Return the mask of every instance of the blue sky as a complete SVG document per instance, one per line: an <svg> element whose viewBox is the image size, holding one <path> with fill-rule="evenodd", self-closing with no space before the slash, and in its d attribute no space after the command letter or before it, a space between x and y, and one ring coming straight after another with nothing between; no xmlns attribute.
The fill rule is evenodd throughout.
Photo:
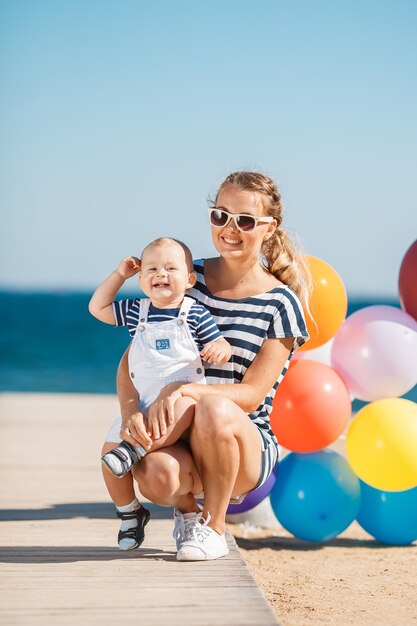
<svg viewBox="0 0 417 626"><path fill-rule="evenodd" d="M351 295L396 295L398 268L407 249L417 236L416 148L417 130L417 4L414 0L330 2L265 0L194 1L90 0L4 0L0 5L1 144L0 148L2 228L0 285L4 288L55 289L91 289L115 267L121 257L140 251L149 240L164 234L187 241L196 257L214 254L206 214L206 199L230 171L249 168L265 171L278 181L286 204L285 224L301 237L306 252L323 258L338 271Z"/></svg>

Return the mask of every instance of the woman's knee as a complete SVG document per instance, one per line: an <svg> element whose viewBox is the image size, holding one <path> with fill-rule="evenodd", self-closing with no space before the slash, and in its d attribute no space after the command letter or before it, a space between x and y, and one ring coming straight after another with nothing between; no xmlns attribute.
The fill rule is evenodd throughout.
<svg viewBox="0 0 417 626"><path fill-rule="evenodd" d="M198 402L196 407L193 428L194 433L204 436L229 437L233 435L235 418L235 404L229 399L219 395L207 395Z"/></svg>
<svg viewBox="0 0 417 626"><path fill-rule="evenodd" d="M154 502L161 504L169 504L179 487L179 469L177 461L168 455L162 455L155 453L151 453L139 462L132 471L134 477L137 481L141 492L145 497Z"/></svg>

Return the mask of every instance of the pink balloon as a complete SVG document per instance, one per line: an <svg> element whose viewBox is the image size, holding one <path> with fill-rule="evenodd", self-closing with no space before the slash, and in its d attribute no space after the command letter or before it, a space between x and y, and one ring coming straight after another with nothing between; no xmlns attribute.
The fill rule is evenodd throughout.
<svg viewBox="0 0 417 626"><path fill-rule="evenodd" d="M332 365L339 374L354 397L367 402L389 397L398 397L406 393L417 384L417 323L410 315L392 306L379 305L363 308L348 317L334 339L331 356Z"/></svg>

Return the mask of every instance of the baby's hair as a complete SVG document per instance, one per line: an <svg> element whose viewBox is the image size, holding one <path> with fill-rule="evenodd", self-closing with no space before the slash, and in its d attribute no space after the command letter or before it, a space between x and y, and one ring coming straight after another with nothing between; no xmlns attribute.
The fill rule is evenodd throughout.
<svg viewBox="0 0 417 626"><path fill-rule="evenodd" d="M312 280L306 257L297 247L291 239L289 235L281 226L283 215L283 203L281 195L275 182L269 177L262 173L245 171L231 173L222 183L216 195L216 199L223 188L230 185L234 185L245 191L250 191L260 194L265 212L277 221L277 227L272 236L263 243L261 250L263 254L265 267L279 280L290 287L298 296L305 310L309 312L309 299L312 287Z"/></svg>
<svg viewBox="0 0 417 626"><path fill-rule="evenodd" d="M167 237L160 237L148 244L143 250L141 256L143 256L144 252L152 246L161 246L165 245L169 243L175 243L179 245L183 249L185 256L186 263L190 273L194 271L193 259L192 254L188 246L182 242L176 239Z"/></svg>

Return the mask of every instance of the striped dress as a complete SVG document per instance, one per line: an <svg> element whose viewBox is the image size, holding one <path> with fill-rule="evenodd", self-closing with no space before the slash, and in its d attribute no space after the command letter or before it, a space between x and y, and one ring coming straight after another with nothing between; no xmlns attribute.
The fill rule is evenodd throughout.
<svg viewBox="0 0 417 626"><path fill-rule="evenodd" d="M293 337L294 341L292 351L277 380L257 409L249 416L259 430L263 444L263 448L267 453L265 457L264 479L260 481L260 485L268 477L277 459L278 453L277 439L272 431L269 418L272 408L272 402L278 387L288 369L291 357L294 350L304 344L309 337L301 304L297 296L288 286L280 285L269 291L242 299L228 299L213 295L206 286L204 276L204 260L198 260L193 263L197 278L196 285L188 291L188 295L200 302L210 311L221 333L232 346L232 356L229 362L222 365L205 364L205 373L208 384L225 384L240 383L247 369L259 351L265 339Z"/></svg>

